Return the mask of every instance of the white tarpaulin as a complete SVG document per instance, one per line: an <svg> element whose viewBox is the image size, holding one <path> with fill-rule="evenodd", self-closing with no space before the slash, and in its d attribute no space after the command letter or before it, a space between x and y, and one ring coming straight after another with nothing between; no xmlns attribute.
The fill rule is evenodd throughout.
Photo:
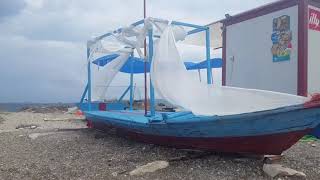
<svg viewBox="0 0 320 180"><path fill-rule="evenodd" d="M223 23L219 22L208 25L207 27L209 27L210 46L211 47L214 49L221 48L223 45L223 34L222 36L223 30ZM187 44L199 46L205 46L206 42L206 35L205 31L203 31L201 32L189 35L182 43Z"/></svg>
<svg viewBox="0 0 320 180"><path fill-rule="evenodd" d="M104 100L106 94L107 88L110 84L121 68L126 62L130 54L128 53L121 53L119 57L118 57L107 65L108 66L100 67L95 67L94 66L92 76L93 74L92 82L93 86L92 91L92 99L93 101Z"/></svg>
<svg viewBox="0 0 320 180"><path fill-rule="evenodd" d="M212 86L200 83L198 79L188 73L180 57L173 34L171 26L168 26L163 32L157 45L151 67L151 77L153 85L157 93L169 102L192 112L197 115L229 115L247 113L266 110L269 110L287 106L301 104L305 102L308 98L286 94L267 91L246 89L227 87L212 87Z"/></svg>

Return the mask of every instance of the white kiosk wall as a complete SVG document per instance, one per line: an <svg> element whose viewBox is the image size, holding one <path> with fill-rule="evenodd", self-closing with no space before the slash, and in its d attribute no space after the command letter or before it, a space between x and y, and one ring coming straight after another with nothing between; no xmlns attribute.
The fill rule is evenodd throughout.
<svg viewBox="0 0 320 180"><path fill-rule="evenodd" d="M320 8L317 8L313 6L309 6L309 20L308 41L308 93L310 94L320 92Z"/></svg>
<svg viewBox="0 0 320 180"><path fill-rule="evenodd" d="M226 37L226 86L232 86L268 90L294 94L297 94L297 82L298 48L297 44L298 38L298 6L295 6L262 16L247 20L242 22L227 26ZM274 63L274 57L272 53L272 49L273 45L272 36L274 32L273 23L275 18L279 18L284 16L289 17L290 21L289 25L292 35L292 39L290 43L291 51L290 57Z"/></svg>

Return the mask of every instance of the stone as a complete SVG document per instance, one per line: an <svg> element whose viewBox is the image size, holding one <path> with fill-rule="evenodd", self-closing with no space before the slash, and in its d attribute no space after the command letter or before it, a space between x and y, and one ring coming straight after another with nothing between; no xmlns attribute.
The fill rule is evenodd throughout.
<svg viewBox="0 0 320 180"><path fill-rule="evenodd" d="M280 155L265 155L264 158L264 162L267 164L275 164L279 163L282 159L284 155L282 154Z"/></svg>
<svg viewBox="0 0 320 180"><path fill-rule="evenodd" d="M49 135L56 134L56 132L48 132L46 133L33 133L28 135L29 138L33 140L39 138L37 137L45 136Z"/></svg>
<svg viewBox="0 0 320 180"><path fill-rule="evenodd" d="M263 171L269 176L273 178L276 177L281 177L288 176L293 177L306 178L306 175L302 172L297 171L283 166L279 164L264 164L263 167Z"/></svg>
<svg viewBox="0 0 320 180"><path fill-rule="evenodd" d="M155 161L153 162L152 162L142 166L140 166L130 172L129 175L134 176L141 176L147 173L155 172L155 171L166 168L170 165L169 164L167 161Z"/></svg>
<svg viewBox="0 0 320 180"><path fill-rule="evenodd" d="M38 127L34 125L33 125L29 127L31 128L29 129L36 129Z"/></svg>
<svg viewBox="0 0 320 180"><path fill-rule="evenodd" d="M117 172L113 172L112 175L113 177L117 177L118 175L118 173Z"/></svg>
<svg viewBox="0 0 320 180"><path fill-rule="evenodd" d="M316 147L316 144L313 144L310 146L315 147Z"/></svg>

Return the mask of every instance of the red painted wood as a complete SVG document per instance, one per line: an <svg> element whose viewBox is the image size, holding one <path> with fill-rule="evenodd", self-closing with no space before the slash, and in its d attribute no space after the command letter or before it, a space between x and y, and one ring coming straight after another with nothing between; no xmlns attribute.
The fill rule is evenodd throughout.
<svg viewBox="0 0 320 180"><path fill-rule="evenodd" d="M256 8L249 11L244 12L233 16L229 19L224 21L226 26L238 23L251 19L258 17L287 8L297 5L299 1L306 1L304 0L282 0L272 3Z"/></svg>
<svg viewBox="0 0 320 180"><path fill-rule="evenodd" d="M320 94L319 93L312 95L312 96L311 100L305 103L304 106L306 108L312 108L319 107L320 105Z"/></svg>
<svg viewBox="0 0 320 180"><path fill-rule="evenodd" d="M307 96L308 94L308 83L307 85L308 79L308 23L308 4L307 0L300 0L299 3L299 8L298 29L298 91L298 95L303 96Z"/></svg>
<svg viewBox="0 0 320 180"><path fill-rule="evenodd" d="M90 121L92 126L97 129L107 131L111 129L116 129L117 134L131 139L147 143L154 144L162 145L172 147L186 149L190 149L212 151L217 152L236 153L265 154L279 155L286 150L296 143L300 138L312 131L312 129L308 129L301 131L295 131L287 133L276 134L256 136L238 137L221 137L217 138L187 137L181 137L159 136L144 134L137 132L135 132L129 129L118 128L105 124L102 122L94 122Z"/></svg>
<svg viewBox="0 0 320 180"><path fill-rule="evenodd" d="M106 103L99 103L99 110L102 111L106 111L107 110L106 105L107 107Z"/></svg>

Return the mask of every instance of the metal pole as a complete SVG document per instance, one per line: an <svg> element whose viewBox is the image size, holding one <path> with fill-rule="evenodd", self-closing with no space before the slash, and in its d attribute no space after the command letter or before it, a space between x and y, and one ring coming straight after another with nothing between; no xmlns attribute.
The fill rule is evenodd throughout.
<svg viewBox="0 0 320 180"><path fill-rule="evenodd" d="M88 67L87 65L88 71L87 69L88 73L88 110L91 111L91 88L92 90L91 85L91 63L89 58L90 56L90 50L89 43L87 43L87 55Z"/></svg>
<svg viewBox="0 0 320 180"><path fill-rule="evenodd" d="M144 66L144 81L145 95L145 99L144 103L145 107L145 116L147 116L148 107L147 109L148 104L147 85L147 61L145 61ZM144 0L144 20L146 17L146 0ZM145 38L144 45L144 53L145 57L147 56L146 47L146 40Z"/></svg>
<svg viewBox="0 0 320 180"><path fill-rule="evenodd" d="M212 79L212 70L211 65L210 50L210 35L209 28L207 28L206 31L206 51L207 67L207 82L208 84L212 84L211 77Z"/></svg>

